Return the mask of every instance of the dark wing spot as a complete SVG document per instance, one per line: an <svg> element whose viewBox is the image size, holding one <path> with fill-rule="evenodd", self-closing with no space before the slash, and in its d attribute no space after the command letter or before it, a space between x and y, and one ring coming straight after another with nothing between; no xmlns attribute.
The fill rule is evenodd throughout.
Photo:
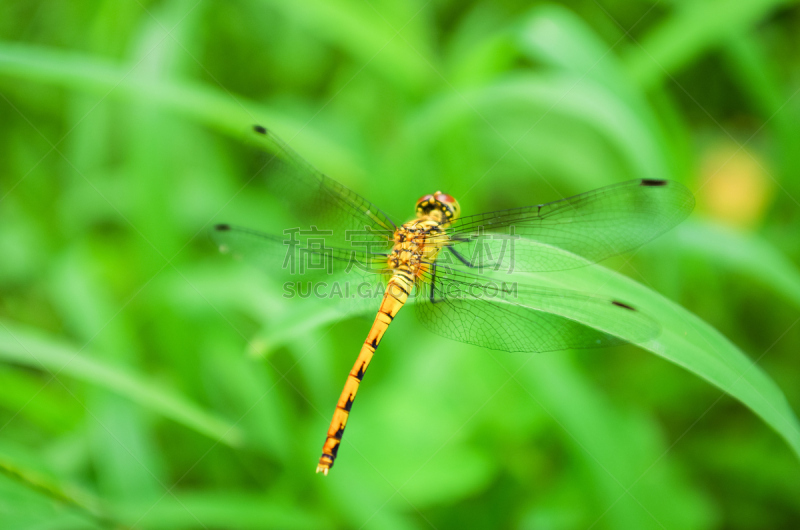
<svg viewBox="0 0 800 530"><path fill-rule="evenodd" d="M267 129L263 126L259 125L255 125L254 124L253 129L256 133L263 134L267 134Z"/></svg>
<svg viewBox="0 0 800 530"><path fill-rule="evenodd" d="M629 310L634 311L636 310L632 307L628 305L618 301L612 301L612 304Z"/></svg>
<svg viewBox="0 0 800 530"><path fill-rule="evenodd" d="M652 187L661 186L665 186L669 183L668 182L667 180L647 179L642 179L640 185L645 186L654 186Z"/></svg>
<svg viewBox="0 0 800 530"><path fill-rule="evenodd" d="M232 227L228 224L219 224L215 225L214 229L218 231L229 231L231 228Z"/></svg>

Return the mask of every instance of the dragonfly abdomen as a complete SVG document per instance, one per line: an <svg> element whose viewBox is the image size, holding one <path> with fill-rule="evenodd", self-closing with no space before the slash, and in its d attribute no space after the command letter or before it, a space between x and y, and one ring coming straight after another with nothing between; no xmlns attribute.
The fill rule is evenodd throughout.
<svg viewBox="0 0 800 530"><path fill-rule="evenodd" d="M363 377L384 334L398 312L406 301L414 286L413 273L408 267L400 267L394 271L392 278L388 282L378 313L354 365L349 374L343 390L338 401L327 435L316 471L327 475L337 456L339 447L355 397Z"/></svg>

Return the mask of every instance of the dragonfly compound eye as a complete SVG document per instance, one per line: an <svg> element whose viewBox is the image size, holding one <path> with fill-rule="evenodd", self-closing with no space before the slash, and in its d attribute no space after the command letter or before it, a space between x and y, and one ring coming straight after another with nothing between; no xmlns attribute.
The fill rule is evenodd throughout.
<svg viewBox="0 0 800 530"><path fill-rule="evenodd" d="M460 206L456 199L447 194L437 191L436 193L423 196L417 202L417 213L427 215L432 211L437 210L442 212L442 219L451 222L458 218L460 214Z"/></svg>
<svg viewBox="0 0 800 530"><path fill-rule="evenodd" d="M438 191L433 197L442 209L445 216L448 221L453 221L460 216L460 206L457 200L453 197L447 194Z"/></svg>
<svg viewBox="0 0 800 530"><path fill-rule="evenodd" d="M431 194L427 194L418 199L416 205L417 209L428 210L431 208L434 203L434 196Z"/></svg>

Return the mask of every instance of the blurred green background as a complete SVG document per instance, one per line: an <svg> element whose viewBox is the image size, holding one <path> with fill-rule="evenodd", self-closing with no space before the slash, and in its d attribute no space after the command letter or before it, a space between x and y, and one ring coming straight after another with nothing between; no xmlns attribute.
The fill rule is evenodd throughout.
<svg viewBox="0 0 800 530"><path fill-rule="evenodd" d="M0 6L0 520L1 528L635 528L797 528L800 524L800 430L792 409L800 411L800 270L800 67L800 9L792 2L773 0L578 0L569 2L326 0L2 2ZM404 221L421 195L439 188L459 198L465 214L548 201L632 178L669 178L683 181L699 199L694 215L676 230L629 256L558 278L563 285L622 294L663 323L664 335L652 345L528 356L485 351L432 336L406 310L388 332L359 395L336 466L327 478L313 473L336 400L370 322L311 300L285 300L266 272L218 256L207 235L213 223L227 221L280 233L282 226L255 174L264 158L242 140L253 122L268 126L319 168Z"/></svg>

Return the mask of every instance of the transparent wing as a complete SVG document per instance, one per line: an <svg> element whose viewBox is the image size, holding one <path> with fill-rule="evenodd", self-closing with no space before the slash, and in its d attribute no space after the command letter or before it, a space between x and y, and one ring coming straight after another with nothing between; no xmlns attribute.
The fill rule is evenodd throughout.
<svg viewBox="0 0 800 530"><path fill-rule="evenodd" d="M317 297L328 298L341 305L343 311L375 311L379 305L385 283L390 274L386 254L376 254L345 248L330 247L321 242L319 246L305 246L287 238L220 223L210 233L221 252L249 262L264 269L269 275L278 280L298 284L299 292L312 293Z"/></svg>
<svg viewBox="0 0 800 530"><path fill-rule="evenodd" d="M506 271L533 272L565 270L590 264L634 249L667 231L685 219L694 208L695 200L690 191L678 182L662 180L635 180L610 186L550 203L468 216L456 220L447 231L455 251L474 267Z"/></svg>
<svg viewBox="0 0 800 530"><path fill-rule="evenodd" d="M270 131L261 126L255 126L250 139L269 153L260 172L269 191L278 198L285 208L286 218L292 220L297 227L309 228L314 227L320 232L324 232L328 244L344 248L366 246L368 251L378 252L389 248L395 225L389 217L373 204L349 189L319 172Z"/></svg>
<svg viewBox="0 0 800 530"><path fill-rule="evenodd" d="M590 296L579 292L543 288L515 283L500 282L438 265L422 275L414 301L417 315L422 324L432 332L459 341L492 349L516 352L540 352L569 349L604 347L618 344L644 342L658 336L661 328L654 320L624 302Z"/></svg>

